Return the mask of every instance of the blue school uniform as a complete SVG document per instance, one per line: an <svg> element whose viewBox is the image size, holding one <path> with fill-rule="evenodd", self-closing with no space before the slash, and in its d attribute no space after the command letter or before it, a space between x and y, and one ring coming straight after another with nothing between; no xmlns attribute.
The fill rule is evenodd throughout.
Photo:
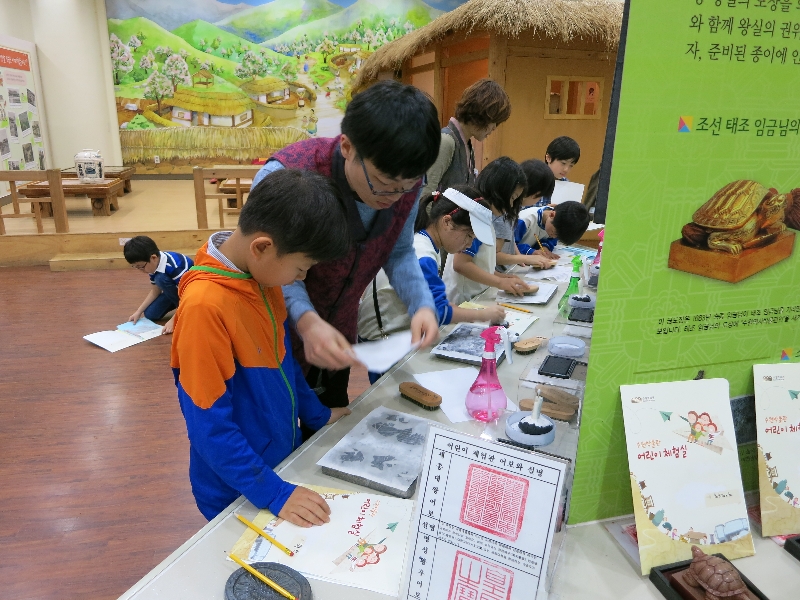
<svg viewBox="0 0 800 600"><path fill-rule="evenodd" d="M547 207L538 207L534 206L526 209L520 213L514 233L514 237L518 248L521 254L529 255L540 248L536 238L538 237L542 247L552 252L558 243L558 239L554 237L549 237L544 225L544 210L551 210Z"/></svg>
<svg viewBox="0 0 800 600"><path fill-rule="evenodd" d="M178 285L182 277L194 264L192 259L180 253L161 251L159 264L154 273L149 275L152 284L157 286L161 290L161 294L145 309L144 316L153 321L162 319L169 312L177 308L179 303L178 292Z"/></svg>

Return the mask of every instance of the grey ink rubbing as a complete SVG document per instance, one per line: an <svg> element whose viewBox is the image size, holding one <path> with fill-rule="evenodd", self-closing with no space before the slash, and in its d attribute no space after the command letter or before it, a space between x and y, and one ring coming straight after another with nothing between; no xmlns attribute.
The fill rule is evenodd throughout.
<svg viewBox="0 0 800 600"><path fill-rule="evenodd" d="M397 496L406 498L412 495L416 480L421 470L423 449L430 421L394 410L379 407L368 414L324 456L317 463L326 474Z"/></svg>
<svg viewBox="0 0 800 600"><path fill-rule="evenodd" d="M469 355L481 358L485 347L485 340L480 335L486 327L479 327L462 325L452 331L437 347L438 350L445 352L455 352Z"/></svg>
<svg viewBox="0 0 800 600"><path fill-rule="evenodd" d="M387 462L395 459L395 457L390 455L383 456L379 456L375 455L371 463L371 466L380 469L378 470L383 470L384 466L388 467L392 467L393 465Z"/></svg>
<svg viewBox="0 0 800 600"><path fill-rule="evenodd" d="M341 455L341 460L344 462L350 462L363 461L364 457L363 453L359 450L355 450L351 452L346 452Z"/></svg>

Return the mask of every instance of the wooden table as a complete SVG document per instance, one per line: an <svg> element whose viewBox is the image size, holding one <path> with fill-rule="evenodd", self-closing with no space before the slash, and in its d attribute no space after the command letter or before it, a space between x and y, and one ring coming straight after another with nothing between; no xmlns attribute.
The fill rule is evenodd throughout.
<svg viewBox="0 0 800 600"><path fill-rule="evenodd" d="M105 176L110 179L122 179L124 182L124 193L129 193L132 191L131 182L132 175L135 174L135 167L115 166L104 166L103 171ZM77 172L75 167L61 170L63 180L64 179L77 179Z"/></svg>
<svg viewBox="0 0 800 600"><path fill-rule="evenodd" d="M82 183L77 179L62 179L62 184L64 196L87 196L91 199L93 215L98 216L110 216L112 211L119 210L118 197L124 189L124 181L120 179L98 179L91 183ZM50 196L49 182L43 181L20 186L18 190L19 194L27 198L46 197ZM47 210L48 205L43 205L43 209Z"/></svg>
<svg viewBox="0 0 800 600"><path fill-rule="evenodd" d="M218 193L236 195L237 193L237 186L235 178L229 178L218 182L217 187ZM238 188L241 190L241 198L249 192L252 186L253 180L252 178L243 178L239 180ZM228 208L242 208L241 206L237 206L237 198L228 198Z"/></svg>

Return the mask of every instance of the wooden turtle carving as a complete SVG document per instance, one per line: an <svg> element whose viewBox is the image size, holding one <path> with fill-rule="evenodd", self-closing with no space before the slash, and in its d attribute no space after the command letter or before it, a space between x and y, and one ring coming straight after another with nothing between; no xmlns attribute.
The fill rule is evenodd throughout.
<svg viewBox="0 0 800 600"><path fill-rule="evenodd" d="M730 253L736 255L746 248L764 246L774 241L786 228L784 221L785 210L793 204L793 194L778 194L776 189L769 189L755 181L747 180L739 180L726 185L718 191L693 214L693 222L684 226L682 233L684 241L691 246Z"/></svg>
<svg viewBox="0 0 800 600"><path fill-rule="evenodd" d="M718 600L722 598L728 598L732 600L749 600L748 591L738 572L728 561L718 557L706 555L698 546L691 546L693 558L691 565L683 574L684 582L693 587L701 587L706 591L705 600Z"/></svg>

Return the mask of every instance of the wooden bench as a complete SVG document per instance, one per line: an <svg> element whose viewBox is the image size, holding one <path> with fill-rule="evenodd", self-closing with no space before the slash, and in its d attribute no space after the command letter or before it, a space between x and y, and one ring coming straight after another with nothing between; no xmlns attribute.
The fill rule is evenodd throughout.
<svg viewBox="0 0 800 600"><path fill-rule="evenodd" d="M124 182L120 179L99 179L89 183L83 183L76 179L61 179L59 172L59 180L65 196L87 196L91 199L93 216L110 216L112 211L119 209L118 198L124 187ZM21 186L18 191L27 198L38 199L50 195L50 182L38 182Z"/></svg>
<svg viewBox="0 0 800 600"><path fill-rule="evenodd" d="M135 172L135 167L115 166L104 166L103 169L104 176L109 179L120 179L124 181L123 193L128 193L132 192L131 179ZM61 171L63 179L77 179L77 172L75 167L64 169Z"/></svg>

